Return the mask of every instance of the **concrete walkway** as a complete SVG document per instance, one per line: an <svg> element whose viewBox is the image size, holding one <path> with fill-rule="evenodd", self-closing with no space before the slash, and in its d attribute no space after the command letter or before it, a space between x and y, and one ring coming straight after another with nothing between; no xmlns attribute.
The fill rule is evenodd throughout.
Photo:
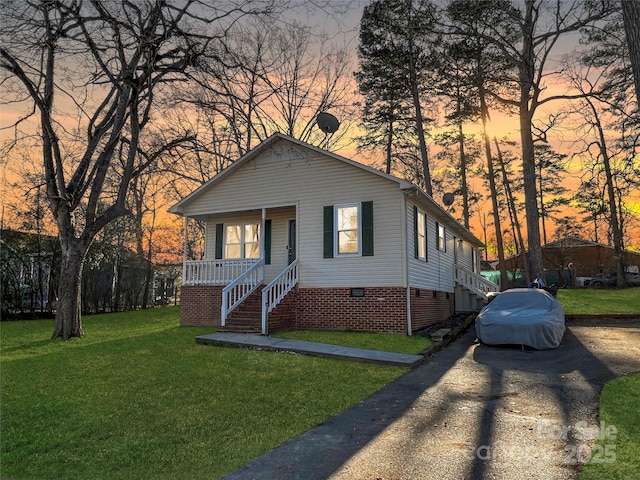
<svg viewBox="0 0 640 480"><path fill-rule="evenodd" d="M296 340L278 338L260 335L227 333L215 333L196 337L196 342L202 344L231 346L267 350L292 352L301 354L355 361L406 367L411 367L424 359L423 355L414 355L356 348Z"/></svg>
<svg viewBox="0 0 640 480"><path fill-rule="evenodd" d="M600 391L605 382L623 374L640 370L640 323L639 319L620 322L570 322L564 339L559 349L540 351L480 345L476 343L474 327L469 329L442 351L360 403L225 476L225 480L264 479L402 480L453 479L485 480L577 479L582 465L588 458L599 431L598 402ZM609 429L605 439L614 444L616 431ZM616 461L609 455L601 461ZM614 447L604 451L616 452Z"/></svg>

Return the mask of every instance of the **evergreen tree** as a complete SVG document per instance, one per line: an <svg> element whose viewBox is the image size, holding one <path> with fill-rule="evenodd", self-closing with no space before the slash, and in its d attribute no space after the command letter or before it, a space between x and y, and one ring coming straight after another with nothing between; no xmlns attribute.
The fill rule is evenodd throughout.
<svg viewBox="0 0 640 480"><path fill-rule="evenodd" d="M429 0L376 0L364 8L360 26L360 44L358 54L360 61L360 68L356 75L361 94L366 98L363 108L363 125L368 133L361 141L361 145L369 147L376 146L385 150L387 171L391 170L393 147L398 132L409 133L414 132L422 164L423 185L427 194L432 195L432 185L424 123L428 122L423 111L423 95L428 83L427 71L432 71L438 57L437 52L438 38L433 32L435 20L435 9Z"/></svg>

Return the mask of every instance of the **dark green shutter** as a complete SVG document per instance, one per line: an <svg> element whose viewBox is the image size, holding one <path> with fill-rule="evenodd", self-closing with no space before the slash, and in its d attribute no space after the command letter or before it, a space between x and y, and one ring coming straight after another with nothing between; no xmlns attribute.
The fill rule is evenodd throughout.
<svg viewBox="0 0 640 480"><path fill-rule="evenodd" d="M264 246L264 258L266 266L271 264L271 249L272 219L265 219Z"/></svg>
<svg viewBox="0 0 640 480"><path fill-rule="evenodd" d="M413 208L414 218L414 258L418 258L419 254L418 241L419 241L418 228L418 209L414 204Z"/></svg>
<svg viewBox="0 0 640 480"><path fill-rule="evenodd" d="M428 230L427 215L428 214L424 213L424 230L425 228L424 236L425 256L425 261L428 261L428 254L429 250L428 245Z"/></svg>
<svg viewBox="0 0 640 480"><path fill-rule="evenodd" d="M333 231L334 223L334 206L325 206L324 209L323 236L323 258L333 258L334 254L334 229Z"/></svg>
<svg viewBox="0 0 640 480"><path fill-rule="evenodd" d="M362 256L374 256L374 242L373 219L373 204L372 200L367 202L362 202Z"/></svg>
<svg viewBox="0 0 640 480"><path fill-rule="evenodd" d="M223 239L224 225L220 223L221 224L216 224L216 228L215 249L215 259L223 259Z"/></svg>

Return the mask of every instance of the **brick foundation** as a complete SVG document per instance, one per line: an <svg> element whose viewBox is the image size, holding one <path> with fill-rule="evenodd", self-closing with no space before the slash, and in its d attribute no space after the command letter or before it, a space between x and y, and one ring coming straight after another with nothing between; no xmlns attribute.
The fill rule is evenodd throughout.
<svg viewBox="0 0 640 480"><path fill-rule="evenodd" d="M219 326L221 319L222 286L183 286L181 290L180 323L181 326Z"/></svg>
<svg viewBox="0 0 640 480"><path fill-rule="evenodd" d="M366 287L364 297L351 297L351 288L339 288L295 289L269 314L268 321L269 333L296 329L323 330L348 330L393 333L407 333L406 302L406 289L402 287ZM184 286L182 290L180 320L181 326L220 326L222 286ZM454 313L454 294L421 289L411 288L411 302L412 330L415 331L447 318Z"/></svg>
<svg viewBox="0 0 640 480"><path fill-rule="evenodd" d="M406 333L407 326L406 315L406 289L402 287L372 287L364 289L365 297L350 297L351 288L335 288L299 289L298 295L297 324L297 329L346 330L350 330L395 333Z"/></svg>
<svg viewBox="0 0 640 480"><path fill-rule="evenodd" d="M411 306L412 332L440 321L445 320L449 317L454 314L455 297L453 293L439 292L430 290L411 288Z"/></svg>
<svg viewBox="0 0 640 480"><path fill-rule="evenodd" d="M297 314L298 292L295 288L286 295L286 296L268 315L268 334L284 331L296 330L297 326Z"/></svg>

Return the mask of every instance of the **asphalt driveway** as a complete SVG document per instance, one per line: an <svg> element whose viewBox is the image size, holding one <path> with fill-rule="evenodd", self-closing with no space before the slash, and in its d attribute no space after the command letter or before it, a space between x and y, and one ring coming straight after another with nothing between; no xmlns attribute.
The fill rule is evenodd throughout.
<svg viewBox="0 0 640 480"><path fill-rule="evenodd" d="M587 459L599 430L598 401L600 391L605 382L620 375L640 370L640 318L620 320L570 321L561 346L556 350L538 351L476 344L473 326L424 365L415 369L352 408L227 475L225 479L394 479L577 479L581 464ZM615 426L606 430L614 436Z"/></svg>

